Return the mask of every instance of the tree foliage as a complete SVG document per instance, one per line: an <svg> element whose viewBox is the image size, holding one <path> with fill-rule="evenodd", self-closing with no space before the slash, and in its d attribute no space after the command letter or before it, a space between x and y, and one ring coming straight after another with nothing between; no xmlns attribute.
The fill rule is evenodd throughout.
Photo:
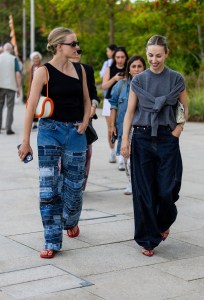
<svg viewBox="0 0 204 300"><path fill-rule="evenodd" d="M145 56L145 46L148 39L155 34L159 34L167 36L169 44L170 54L168 61L169 66L174 68L184 73L189 73L193 70L198 70L204 66L204 1L200 0L181 0L177 1L173 0L139 1L132 2L128 0L82 0L78 1L72 0L35 0L36 40L36 49L46 55L46 42L48 33L55 27L63 26L71 28L75 31L84 53L83 60L93 65L96 69L100 68L103 61L106 57L105 50L108 44L113 42L119 45L125 46L130 56L137 53ZM21 50L22 40L22 1L18 0L1 0L0 5L0 29L1 45L9 39L10 30L8 24L8 18L11 13L13 16L19 50ZM30 1L26 0L27 32L27 51L29 54L30 8Z"/></svg>

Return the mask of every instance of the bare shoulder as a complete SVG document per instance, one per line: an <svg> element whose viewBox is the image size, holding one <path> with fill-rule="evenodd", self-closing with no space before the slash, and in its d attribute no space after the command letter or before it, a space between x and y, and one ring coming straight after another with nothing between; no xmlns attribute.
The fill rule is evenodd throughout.
<svg viewBox="0 0 204 300"><path fill-rule="evenodd" d="M46 68L43 66L39 67L34 73L34 75L33 80L40 81L41 81L45 82L46 80Z"/></svg>

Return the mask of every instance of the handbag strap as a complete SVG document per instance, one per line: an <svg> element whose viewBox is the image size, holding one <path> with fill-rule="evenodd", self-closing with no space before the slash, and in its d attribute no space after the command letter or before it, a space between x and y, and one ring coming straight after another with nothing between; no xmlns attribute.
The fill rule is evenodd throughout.
<svg viewBox="0 0 204 300"><path fill-rule="evenodd" d="M80 63L73 63L74 66L79 78L79 80L81 83L82 85L83 83L83 81L82 68Z"/></svg>
<svg viewBox="0 0 204 300"><path fill-rule="evenodd" d="M48 95L48 75L49 75L47 67L45 65L41 66L44 67L46 71L46 97L49 98Z"/></svg>

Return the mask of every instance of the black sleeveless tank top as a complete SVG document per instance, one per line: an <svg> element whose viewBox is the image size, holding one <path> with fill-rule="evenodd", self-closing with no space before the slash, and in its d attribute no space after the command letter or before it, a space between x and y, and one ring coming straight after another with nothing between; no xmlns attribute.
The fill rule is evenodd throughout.
<svg viewBox="0 0 204 300"><path fill-rule="evenodd" d="M110 79L116 75L116 74L121 72L125 72L125 67L121 69L119 69L115 66L117 65L114 65L110 66ZM116 81L108 90L106 96L107 99L110 99L111 97L111 93L112 87L118 82Z"/></svg>
<svg viewBox="0 0 204 300"><path fill-rule="evenodd" d="M81 81L77 79L70 76L66 75L55 68L55 67L48 63L44 64L47 68L49 73L48 90L48 96L53 100L54 104L54 112L50 119L58 121L67 122L71 122L82 121L84 113L83 94L83 90ZM46 84L42 90L42 95L46 97ZM74 62L73 64L77 72L77 70Z"/></svg>

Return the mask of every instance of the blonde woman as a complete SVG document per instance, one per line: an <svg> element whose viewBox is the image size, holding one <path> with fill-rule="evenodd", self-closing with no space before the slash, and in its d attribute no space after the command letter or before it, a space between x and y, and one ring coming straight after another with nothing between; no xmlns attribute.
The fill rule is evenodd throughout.
<svg viewBox="0 0 204 300"><path fill-rule="evenodd" d="M90 110L90 101L88 91L85 71L82 66L83 85L79 79L79 71L77 67L82 67L78 64L72 63L69 59L76 57L76 52L79 48L76 35L71 29L60 27L51 31L48 37L48 43L47 48L53 55L52 59L45 65L49 73L48 90L49 88L49 97L53 99L54 103L54 113L50 118L44 119L40 119L37 139L39 167L40 195L40 210L44 229L45 245L43 250L40 255L41 258L52 258L56 252L60 250L62 246L63 229L67 231L67 235L71 238L77 237L80 232L78 224L82 207L82 192L84 181L85 171L86 151L87 145L85 131L89 122ZM22 161L28 152L33 152L30 143L30 135L33 118L35 110L40 94L46 95L46 72L44 67L40 67L35 72L31 87L25 119L24 134L23 140L19 150L19 156Z"/></svg>

